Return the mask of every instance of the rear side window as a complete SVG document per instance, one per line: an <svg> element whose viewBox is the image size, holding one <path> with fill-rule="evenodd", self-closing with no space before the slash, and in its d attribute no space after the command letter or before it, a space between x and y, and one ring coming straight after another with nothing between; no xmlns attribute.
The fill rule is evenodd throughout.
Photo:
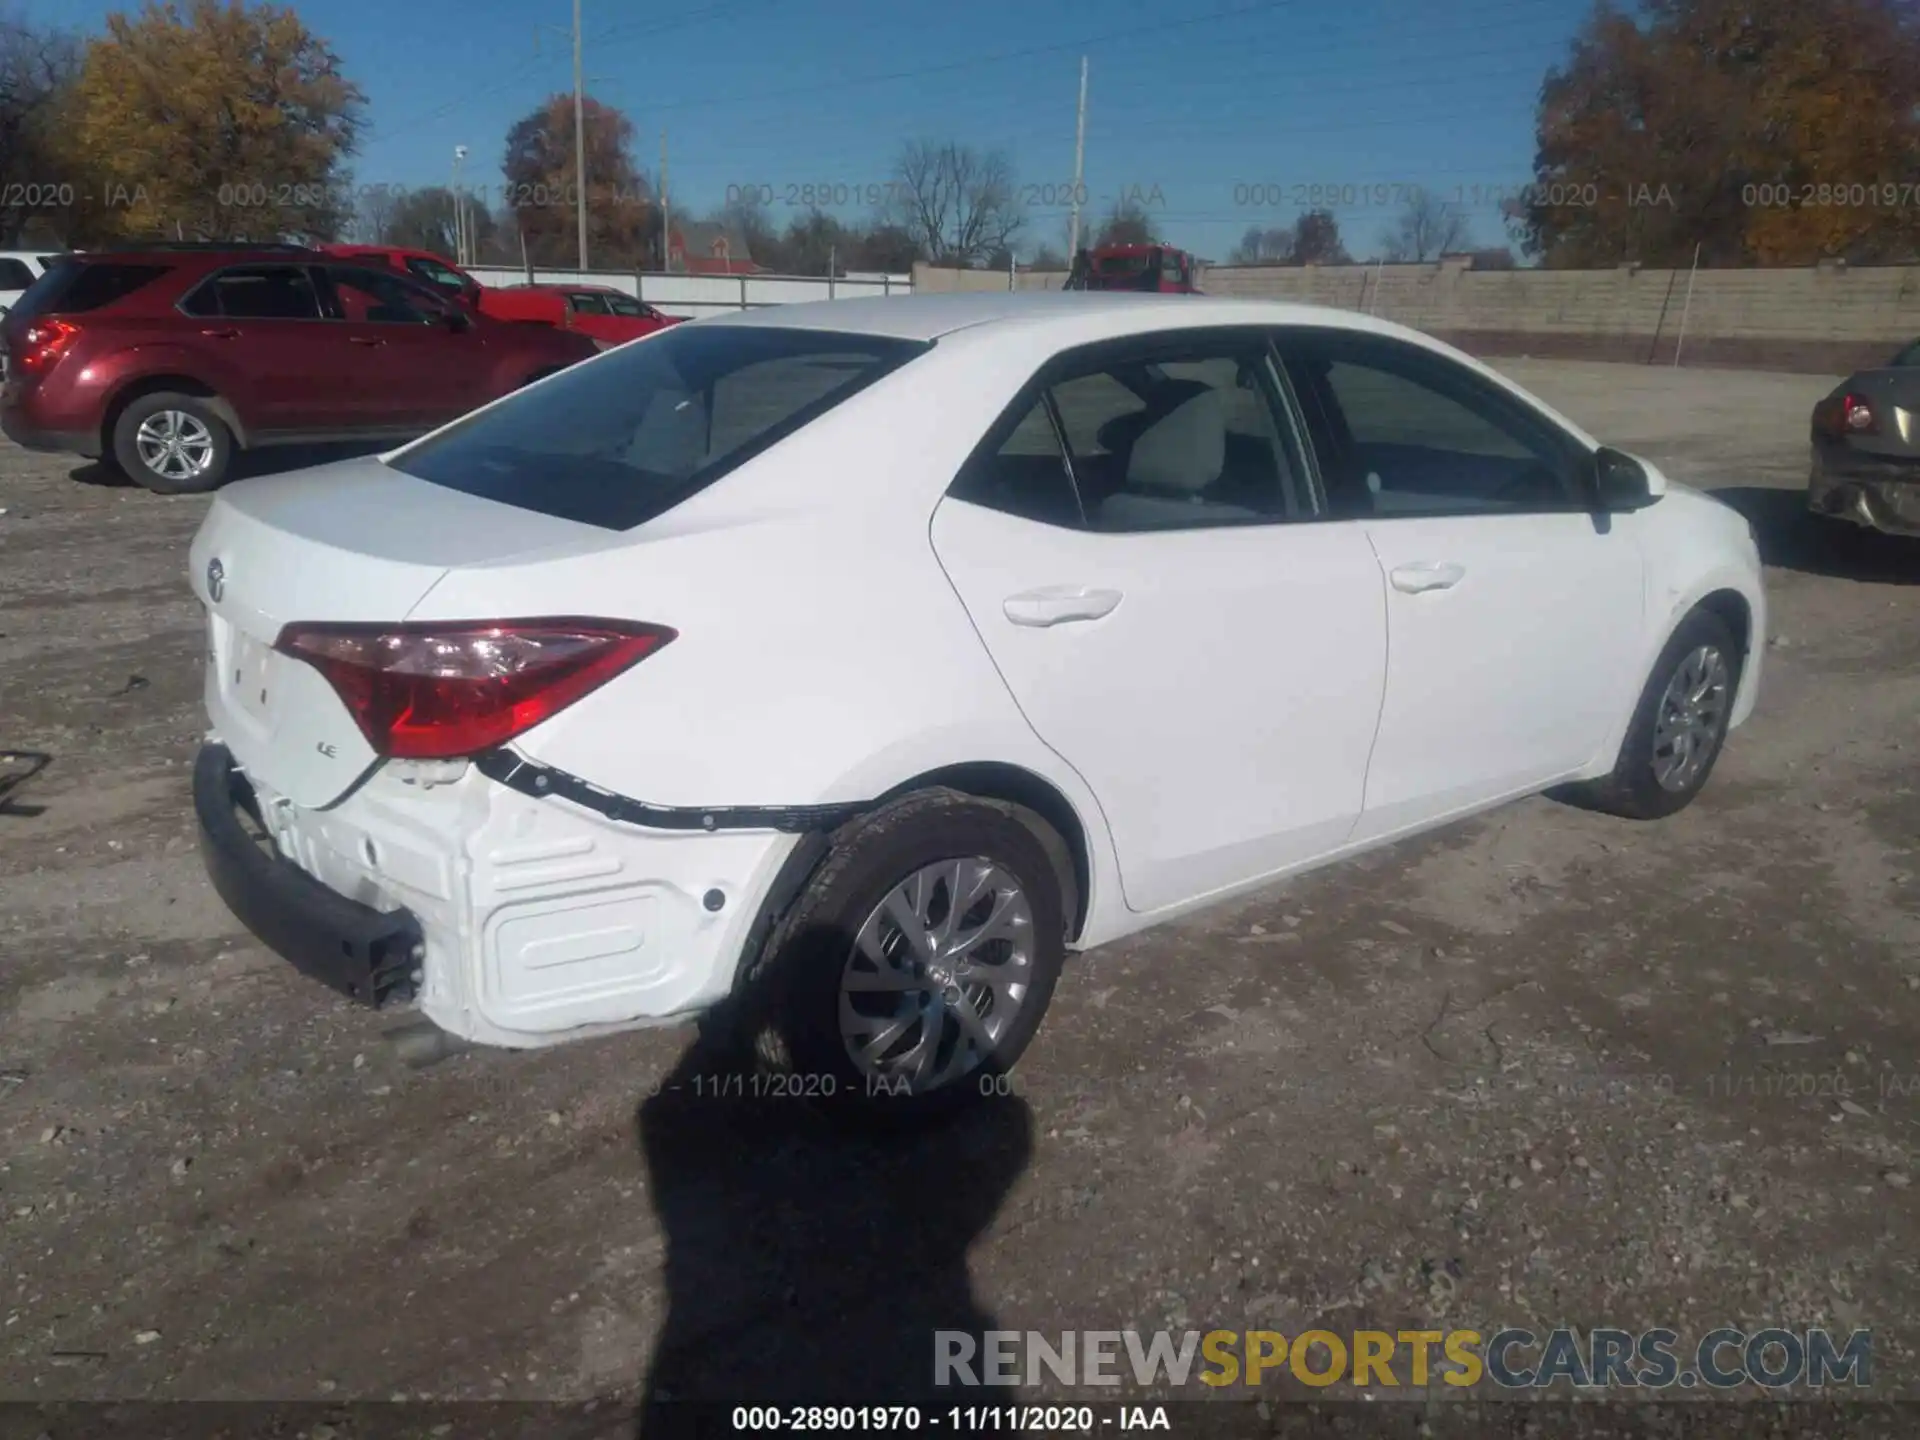
<svg viewBox="0 0 1920 1440"><path fill-rule="evenodd" d="M76 314L100 309L145 287L173 268L163 264L82 261L62 259L34 282L13 308L13 315L23 318L46 314Z"/></svg>
<svg viewBox="0 0 1920 1440"><path fill-rule="evenodd" d="M206 317L313 320L321 318L321 310L310 273L302 266L239 266L216 274L194 290L180 305L188 315Z"/></svg>
<svg viewBox="0 0 1920 1440"><path fill-rule="evenodd" d="M574 313L604 315L610 313L605 297L591 293L572 293L567 296L570 307Z"/></svg>
<svg viewBox="0 0 1920 1440"><path fill-rule="evenodd" d="M479 413L396 457L395 468L429 482L529 510L618 531L655 518L926 349L921 343L845 333L743 325L677 326L646 343L616 350Z"/></svg>

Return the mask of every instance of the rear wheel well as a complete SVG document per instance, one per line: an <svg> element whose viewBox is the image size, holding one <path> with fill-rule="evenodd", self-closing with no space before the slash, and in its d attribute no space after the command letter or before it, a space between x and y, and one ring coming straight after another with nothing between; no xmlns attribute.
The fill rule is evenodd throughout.
<svg viewBox="0 0 1920 1440"><path fill-rule="evenodd" d="M1090 851L1085 829L1071 803L1051 783L1029 770L999 762L974 762L952 766L917 776L875 799L874 809L910 792L937 787L948 788L983 800L998 801L1028 812L1054 833L1039 837L1054 858L1062 888L1071 941L1084 929L1090 893Z"/></svg>
<svg viewBox="0 0 1920 1440"><path fill-rule="evenodd" d="M246 448L245 436L230 406L210 387L198 380L182 375L158 375L144 377L129 384L113 398L103 418L101 431L102 453L109 456L113 453L114 433L121 416L128 407L143 396L161 392L176 393L214 402L212 407L228 427L236 447Z"/></svg>

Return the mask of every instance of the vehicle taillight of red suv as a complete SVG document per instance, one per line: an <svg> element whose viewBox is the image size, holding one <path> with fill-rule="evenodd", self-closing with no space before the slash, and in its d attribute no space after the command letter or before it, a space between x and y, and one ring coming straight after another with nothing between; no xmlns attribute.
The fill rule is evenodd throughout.
<svg viewBox="0 0 1920 1440"><path fill-rule="evenodd" d="M166 494L210 490L227 478L236 451L291 442L403 440L424 433L500 396L596 353L591 339L564 331L510 324L480 315L405 275L295 246L178 245L62 256L0 320L0 431L26 447L107 460L143 486Z"/></svg>

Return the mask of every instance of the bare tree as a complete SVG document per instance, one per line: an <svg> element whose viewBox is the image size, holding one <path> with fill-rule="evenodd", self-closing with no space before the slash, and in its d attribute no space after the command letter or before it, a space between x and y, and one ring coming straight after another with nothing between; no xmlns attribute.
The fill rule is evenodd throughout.
<svg viewBox="0 0 1920 1440"><path fill-rule="evenodd" d="M1468 225L1465 215L1424 189L1414 193L1400 217L1387 247L1387 258L1394 262L1424 262L1463 248L1468 236Z"/></svg>
<svg viewBox="0 0 1920 1440"><path fill-rule="evenodd" d="M977 269L1009 248L1024 223L1010 162L1003 152L979 152L956 143L909 142L896 162L892 218L914 238L919 248L934 264Z"/></svg>
<svg viewBox="0 0 1920 1440"><path fill-rule="evenodd" d="M0 201L0 242L11 242L34 216L74 208L81 199L79 192L89 188L57 158L59 108L68 100L80 68L81 49L74 37L63 32L34 30L23 22L0 16Z"/></svg>
<svg viewBox="0 0 1920 1440"><path fill-rule="evenodd" d="M1252 226L1246 231L1229 256L1229 262L1236 265L1277 264L1287 263L1292 259L1295 240L1293 231L1284 227L1266 227Z"/></svg>
<svg viewBox="0 0 1920 1440"><path fill-rule="evenodd" d="M360 244L388 243L396 215L407 193L404 187L386 184L365 186L360 190L351 227L352 236Z"/></svg>

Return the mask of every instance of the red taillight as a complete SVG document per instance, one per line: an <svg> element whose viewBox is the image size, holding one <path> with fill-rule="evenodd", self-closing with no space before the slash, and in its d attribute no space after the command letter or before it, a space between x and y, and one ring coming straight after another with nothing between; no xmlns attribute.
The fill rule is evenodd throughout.
<svg viewBox="0 0 1920 1440"><path fill-rule="evenodd" d="M1827 434L1838 437L1850 434L1878 434L1877 417L1867 397L1850 392L1841 396L1822 401L1816 408L1816 425Z"/></svg>
<svg viewBox="0 0 1920 1440"><path fill-rule="evenodd" d="M563 618L483 622L418 622L398 625L296 624L284 628L274 648L319 670L334 688L377 753L391 758L446 759L470 756L495 747L537 725L671 641L677 633L665 627L600 620Z"/></svg>
<svg viewBox="0 0 1920 1440"><path fill-rule="evenodd" d="M47 370L71 345L80 332L79 326L67 321L56 319L47 319L30 323L23 334L21 350L16 359L17 367L24 372L35 372Z"/></svg>

